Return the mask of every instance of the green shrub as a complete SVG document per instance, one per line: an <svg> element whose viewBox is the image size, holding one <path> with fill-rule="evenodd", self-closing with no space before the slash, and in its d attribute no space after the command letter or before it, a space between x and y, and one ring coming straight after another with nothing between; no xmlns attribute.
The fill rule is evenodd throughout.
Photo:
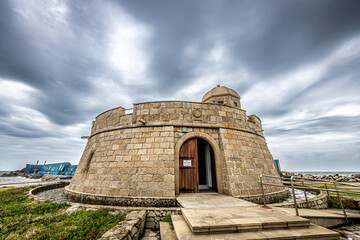
<svg viewBox="0 0 360 240"><path fill-rule="evenodd" d="M341 208L339 201L337 199L333 198L329 197L331 198L328 198L328 208Z"/></svg>
<svg viewBox="0 0 360 240"><path fill-rule="evenodd" d="M172 222L171 217L170 215L166 215L166 216L162 218L162 222Z"/></svg>

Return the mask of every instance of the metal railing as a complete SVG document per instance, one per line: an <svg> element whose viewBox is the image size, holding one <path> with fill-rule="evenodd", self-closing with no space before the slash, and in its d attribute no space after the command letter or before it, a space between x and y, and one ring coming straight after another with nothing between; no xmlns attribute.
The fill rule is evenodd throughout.
<svg viewBox="0 0 360 240"><path fill-rule="evenodd" d="M299 216L298 206L295 194L295 189L303 189L307 207L310 208L309 201L307 195L306 190L315 190L326 191L329 198L330 195L329 192L335 192L336 194L345 218L347 223L349 224L349 221L339 193L343 193L356 195L360 195L360 185L356 185L347 183L325 180L293 176L289 180L289 178L273 176L269 175L260 175L260 182L262 195L264 206L266 206L266 201L264 189L263 185L283 187L287 187L292 189L293 198L296 215ZM270 178L283 180L283 184L264 183L263 178ZM311 186L305 186L305 183L318 184L324 184L324 188L315 187ZM358 190L359 191L347 190L339 190L338 185L344 186L348 186L349 188ZM334 185L334 189L329 188L329 184ZM290 182L290 185L286 185Z"/></svg>

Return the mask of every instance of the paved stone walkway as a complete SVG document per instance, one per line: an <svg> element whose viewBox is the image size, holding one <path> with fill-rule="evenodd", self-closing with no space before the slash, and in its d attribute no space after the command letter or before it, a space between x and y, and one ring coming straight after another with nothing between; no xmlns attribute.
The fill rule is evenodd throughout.
<svg viewBox="0 0 360 240"><path fill-rule="evenodd" d="M290 214L280 208L273 208L261 206L253 203L226 195L215 193L199 193L195 194L181 194L177 199L182 206L182 215L172 215L172 220L177 238L181 240L193 240L197 239L206 240L210 239L214 240L247 239L312 239L339 239L338 233L330 230L310 223L310 220Z"/></svg>
<svg viewBox="0 0 360 240"><path fill-rule="evenodd" d="M258 206L258 205L250 202L232 197L227 195L216 193L199 193L195 194L191 193L182 193L178 198L177 196L177 201L185 208L212 208L217 207L215 208L224 207L243 207Z"/></svg>

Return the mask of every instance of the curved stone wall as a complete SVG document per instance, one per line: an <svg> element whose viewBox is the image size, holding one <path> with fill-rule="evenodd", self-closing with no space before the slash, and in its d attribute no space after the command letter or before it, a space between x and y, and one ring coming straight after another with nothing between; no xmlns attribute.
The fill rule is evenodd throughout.
<svg viewBox="0 0 360 240"><path fill-rule="evenodd" d="M247 195L260 194L259 174L278 175L274 162L262 133L262 128L260 119L254 115L248 117L245 111L239 108L216 104L178 101L162 101L158 102L135 103L132 114L125 114L125 109L121 107L109 110L97 116L92 127L91 134L71 183L66 189L68 196L72 198L91 199L99 199L93 196L100 196L104 199L111 199L119 205L129 204L131 197L136 203L145 198L156 199L163 203L174 199L178 192L176 180L178 179L178 164L175 146L182 137L190 136L203 138L212 144L213 149L217 149L215 160L216 166L218 191L235 197ZM279 187L265 186L265 193L271 193L281 191ZM272 179L273 183L281 184L280 180ZM147 201L152 203L157 206L156 201ZM181 127L187 127L185 133Z"/></svg>
<svg viewBox="0 0 360 240"><path fill-rule="evenodd" d="M327 204L328 197L326 191L317 191L320 193L316 196L308 199L308 205L306 201L307 200L303 200L297 201L297 204L298 208L302 208L321 209L326 209L328 206L328 202ZM293 200L292 202L282 203L271 204L272 207L278 207L291 208L295 208Z"/></svg>
<svg viewBox="0 0 360 240"><path fill-rule="evenodd" d="M283 189L283 190L275 192L268 193L264 194L265 196L265 201L267 204L270 203L278 203L283 201L289 197L290 193L288 189ZM256 194L255 195L239 196L236 197L238 198L252 202L258 204L264 204L263 194Z"/></svg>
<svg viewBox="0 0 360 240"><path fill-rule="evenodd" d="M210 103L205 103L178 101L163 101L159 102L155 102L135 103L133 109L133 114L125 114L125 109L121 107L108 110L97 116L92 128L91 135L121 127L133 127L139 125L139 120L143 120L147 124L160 125L158 124L177 125L181 125L203 123L217 127L224 125L245 129L256 133L262 135L262 130L261 121L254 115L252 115L248 118L245 111L239 108Z"/></svg>

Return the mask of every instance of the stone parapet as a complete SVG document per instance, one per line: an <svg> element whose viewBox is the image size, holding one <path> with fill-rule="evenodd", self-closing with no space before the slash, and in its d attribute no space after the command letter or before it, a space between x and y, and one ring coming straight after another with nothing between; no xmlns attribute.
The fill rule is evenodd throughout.
<svg viewBox="0 0 360 240"><path fill-rule="evenodd" d="M182 124L195 123L220 124L246 129L262 134L262 128L260 119L253 115L248 118L245 111L239 108L211 103L205 103L181 101L158 101L154 102L134 103L133 114L125 114L125 109L121 107L108 110L98 115L93 123L91 135L104 131L118 127L132 127L143 124L162 124L171 122L173 123L178 122Z"/></svg>
<svg viewBox="0 0 360 240"><path fill-rule="evenodd" d="M327 199L328 199L327 195L325 191L321 191L316 197L309 199L308 198L309 208L318 209L326 209L328 206ZM283 203L271 204L272 207L279 207L290 208L294 208L294 202L286 202L288 203ZM297 201L297 204L298 208L308 208L308 206L305 199L300 201Z"/></svg>
<svg viewBox="0 0 360 240"><path fill-rule="evenodd" d="M56 183L50 184L40 186L32 189L29 191L29 195L32 196L34 196L39 193L48 190L55 189L67 186L71 183L69 182L60 182Z"/></svg>
<svg viewBox="0 0 360 240"><path fill-rule="evenodd" d="M280 202L284 200L288 197L290 193L288 189L283 189L283 190L275 192L263 194L265 195L265 200L267 204L272 203L276 203ZM257 195L238 196L236 197L238 198L252 202L258 204L264 204L263 197L263 195L261 194L255 194Z"/></svg>

